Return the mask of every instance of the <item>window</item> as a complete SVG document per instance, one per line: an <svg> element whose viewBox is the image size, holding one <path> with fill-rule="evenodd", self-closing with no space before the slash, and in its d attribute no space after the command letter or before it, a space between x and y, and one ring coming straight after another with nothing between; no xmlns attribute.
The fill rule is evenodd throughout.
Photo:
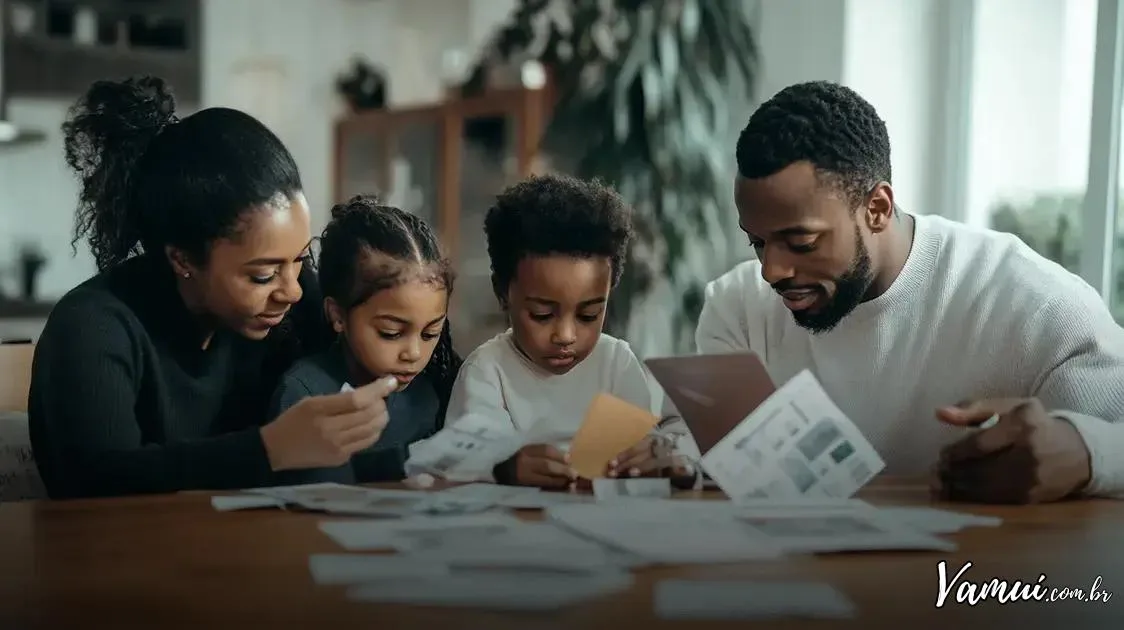
<svg viewBox="0 0 1124 630"><path fill-rule="evenodd" d="M1081 271L1082 241L1081 222L1084 194L1089 171L1090 132L1096 41L1097 0L976 0L975 5L967 193L966 222L1016 234L1040 253L1077 273Z"/></svg>

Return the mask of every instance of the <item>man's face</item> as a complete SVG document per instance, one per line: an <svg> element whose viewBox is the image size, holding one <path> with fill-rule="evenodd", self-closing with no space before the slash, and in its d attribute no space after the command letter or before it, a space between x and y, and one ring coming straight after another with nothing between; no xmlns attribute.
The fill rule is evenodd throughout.
<svg viewBox="0 0 1124 630"><path fill-rule="evenodd" d="M748 236L761 262L762 276L778 293L798 324L814 333L826 332L832 329L864 300L874 280L872 253L868 246L866 224L871 212L869 208L854 208L843 193L818 177L811 163L801 162L792 165L771 176L752 180L737 176L735 183L735 200L739 213L740 227ZM881 185L874 190L876 195L885 195Z"/></svg>

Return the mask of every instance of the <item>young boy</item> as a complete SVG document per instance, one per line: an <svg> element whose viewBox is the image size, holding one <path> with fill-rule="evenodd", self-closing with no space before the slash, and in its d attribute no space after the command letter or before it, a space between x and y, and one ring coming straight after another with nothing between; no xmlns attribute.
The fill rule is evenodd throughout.
<svg viewBox="0 0 1124 630"><path fill-rule="evenodd" d="M603 391L648 410L653 406L644 369L626 342L601 333L610 292L619 280L632 233L629 209L617 192L596 183L559 175L533 177L504 191L486 215L485 228L494 292L509 319L510 329L479 346L464 362L453 388L446 418L447 427L469 417L482 418L527 435L533 442L494 470L496 482L563 489L577 481L565 458L570 439L578 429L593 398ZM658 471L664 443L653 435L612 462L607 476L635 476Z"/></svg>

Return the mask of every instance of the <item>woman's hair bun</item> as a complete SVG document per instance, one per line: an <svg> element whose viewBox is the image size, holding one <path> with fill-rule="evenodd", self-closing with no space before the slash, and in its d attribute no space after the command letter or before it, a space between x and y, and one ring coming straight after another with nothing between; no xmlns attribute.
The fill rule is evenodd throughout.
<svg viewBox="0 0 1124 630"><path fill-rule="evenodd" d="M354 196L346 202L333 206L331 210L331 220L342 220L352 214L369 212L383 205L383 203L377 194L365 194Z"/></svg>

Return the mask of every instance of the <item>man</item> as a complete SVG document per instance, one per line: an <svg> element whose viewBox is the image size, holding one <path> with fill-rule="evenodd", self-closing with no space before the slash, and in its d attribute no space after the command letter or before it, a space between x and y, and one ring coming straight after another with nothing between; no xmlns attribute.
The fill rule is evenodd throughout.
<svg viewBox="0 0 1124 630"><path fill-rule="evenodd" d="M937 466L940 490L946 498L990 502L1050 501L1077 494L1106 495L1124 491L1124 424L1102 421L1124 417L1124 331L1114 321L1100 296L1081 279L1039 255L1014 236L971 227L935 216L907 214L894 203L889 135L875 109L851 89L827 82L810 82L784 89L755 112L738 139L735 196L741 227L758 255L709 283L695 338L700 354L752 351L761 356L778 385L807 368L886 460L888 474L919 474ZM1022 421L997 404L947 407L951 402L996 397L1037 397L1046 408L1074 410L1074 414L1023 413ZM993 428L975 428L994 412L1004 414Z"/></svg>

